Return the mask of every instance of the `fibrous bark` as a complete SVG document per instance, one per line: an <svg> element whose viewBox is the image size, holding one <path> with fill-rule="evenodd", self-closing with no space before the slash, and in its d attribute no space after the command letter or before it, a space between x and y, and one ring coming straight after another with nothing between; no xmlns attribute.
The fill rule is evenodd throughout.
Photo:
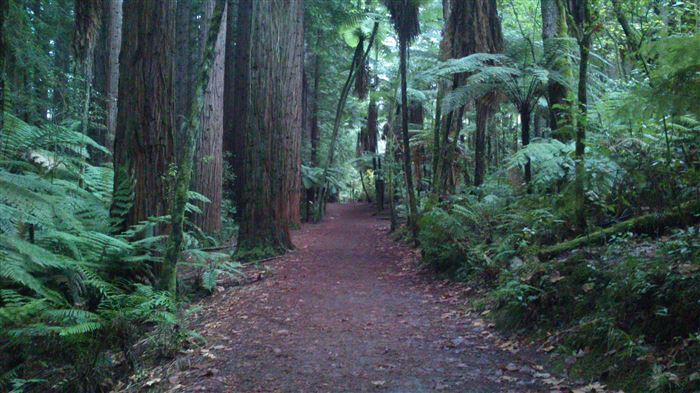
<svg viewBox="0 0 700 393"><path fill-rule="evenodd" d="M122 24L122 0L105 0L103 6L103 21L98 38L99 42L95 52L95 75L94 82L95 88L100 95L100 106L104 115L103 128L93 131L92 138L112 151L114 147L114 137L116 126L119 73L119 54L121 46ZM94 158L96 162L104 163L112 159L108 157L99 155Z"/></svg>
<svg viewBox="0 0 700 393"><path fill-rule="evenodd" d="M175 4L174 0L153 1L125 0L123 10L123 24L129 27L123 32L121 49L117 123L115 139L114 164L115 172L114 187L115 193L127 187L133 189L133 198L127 210L113 202L111 213L118 222L114 230L121 231L152 216L160 216L167 213L166 203L168 192L165 180L169 166L173 161L174 100L173 85L173 42L175 30ZM157 230L164 233L164 227Z"/></svg>
<svg viewBox="0 0 700 393"><path fill-rule="evenodd" d="M293 247L289 231L291 223L296 215L290 210L299 208L297 196L295 207L290 202L299 191L295 186L299 182L300 158L302 69L303 53L303 2L299 0L272 0L268 1L243 1L239 4L238 65L246 70L237 70L241 89L237 92L236 111L241 111L237 135L243 138L242 170L237 174L239 194L237 209L240 227L238 240L239 256L244 257L247 252L264 253L282 252ZM242 19L250 18L249 24Z"/></svg>
<svg viewBox="0 0 700 393"><path fill-rule="evenodd" d="M183 133L182 157L177 167L173 199L173 205L170 211L170 215L172 230L168 239L160 273L159 286L174 294L177 286L177 263L183 244L185 215L188 198L188 193L194 170L194 159L198 142L202 134L201 121L205 107L205 90L211 81L212 70L216 59L217 40L226 34L221 34L220 29L226 13L225 0L216 0L214 7L209 9L210 17L208 24L209 30L205 41L201 67L197 79L188 121Z"/></svg>
<svg viewBox="0 0 700 393"><path fill-rule="evenodd" d="M227 31L227 27L225 23L219 29L218 36L214 45L214 57L207 85L204 94L204 100L200 122L201 131L194 159L195 165L192 186L193 190L207 197L211 201L207 203L199 203L202 213L193 216L193 222L207 233L218 233L221 229L221 214L223 167L223 156L222 145L223 131L224 77L225 42ZM209 21L212 17L215 7L216 0L207 0L205 4L204 20ZM208 21L201 32L200 47L205 48L210 27ZM228 10L225 10L223 18L227 17Z"/></svg>

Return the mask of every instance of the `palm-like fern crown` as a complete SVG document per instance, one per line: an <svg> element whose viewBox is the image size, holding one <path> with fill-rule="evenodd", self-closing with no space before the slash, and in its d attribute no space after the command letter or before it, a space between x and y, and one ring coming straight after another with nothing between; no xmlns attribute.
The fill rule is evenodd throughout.
<svg viewBox="0 0 700 393"><path fill-rule="evenodd" d="M395 30L399 36L399 40L408 44L420 34L419 15L419 0L384 0L384 3L390 13L391 19Z"/></svg>

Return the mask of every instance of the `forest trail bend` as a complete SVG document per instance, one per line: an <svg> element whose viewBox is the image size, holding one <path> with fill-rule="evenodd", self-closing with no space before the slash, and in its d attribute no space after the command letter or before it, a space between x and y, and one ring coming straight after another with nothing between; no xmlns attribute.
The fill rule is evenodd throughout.
<svg viewBox="0 0 700 393"><path fill-rule="evenodd" d="M415 272L414 254L387 236L388 222L374 217L370 206L358 204L329 206L329 213L322 224L306 225L295 234L296 251L268 264L273 273L267 278L239 288L231 288L219 293L204 304L196 327L207 339L207 346L179 360L179 367L171 367L168 391L251 392L527 392L547 391L532 377L534 364L516 354L499 349L488 329L480 319L463 315L459 308L453 285L439 283Z"/></svg>

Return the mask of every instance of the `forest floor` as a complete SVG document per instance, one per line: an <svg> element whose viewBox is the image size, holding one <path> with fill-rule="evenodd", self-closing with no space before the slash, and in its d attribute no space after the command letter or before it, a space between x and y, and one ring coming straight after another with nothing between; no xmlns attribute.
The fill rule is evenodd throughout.
<svg viewBox="0 0 700 393"><path fill-rule="evenodd" d="M177 359L151 372L147 384L153 391L182 392L200 391L213 392L522 392L557 391L561 382L544 371L539 354L499 337L481 316L467 311L468 286L435 279L432 274L418 269L416 252L389 238L388 221L374 216L371 206L360 204L330 205L324 223L305 225L294 234L295 251L265 264L266 274L260 274L261 279L238 287L220 288L214 296L202 302L191 327L207 338L206 347L184 351Z"/></svg>

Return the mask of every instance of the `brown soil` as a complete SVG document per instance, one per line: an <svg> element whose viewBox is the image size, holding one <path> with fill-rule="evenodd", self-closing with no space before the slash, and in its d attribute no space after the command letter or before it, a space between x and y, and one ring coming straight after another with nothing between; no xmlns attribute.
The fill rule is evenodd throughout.
<svg viewBox="0 0 700 393"><path fill-rule="evenodd" d="M203 303L195 328L207 338L206 348L191 350L162 370L161 377L151 381L153 389L164 391L255 392L527 392L548 391L541 382L543 373L531 356L496 338L482 319L463 310L465 287L431 279L431 275L417 272L415 252L388 238L388 222L375 217L367 204L331 205L323 224L304 225L295 235L297 250L267 264L272 273L254 283L221 291Z"/></svg>

